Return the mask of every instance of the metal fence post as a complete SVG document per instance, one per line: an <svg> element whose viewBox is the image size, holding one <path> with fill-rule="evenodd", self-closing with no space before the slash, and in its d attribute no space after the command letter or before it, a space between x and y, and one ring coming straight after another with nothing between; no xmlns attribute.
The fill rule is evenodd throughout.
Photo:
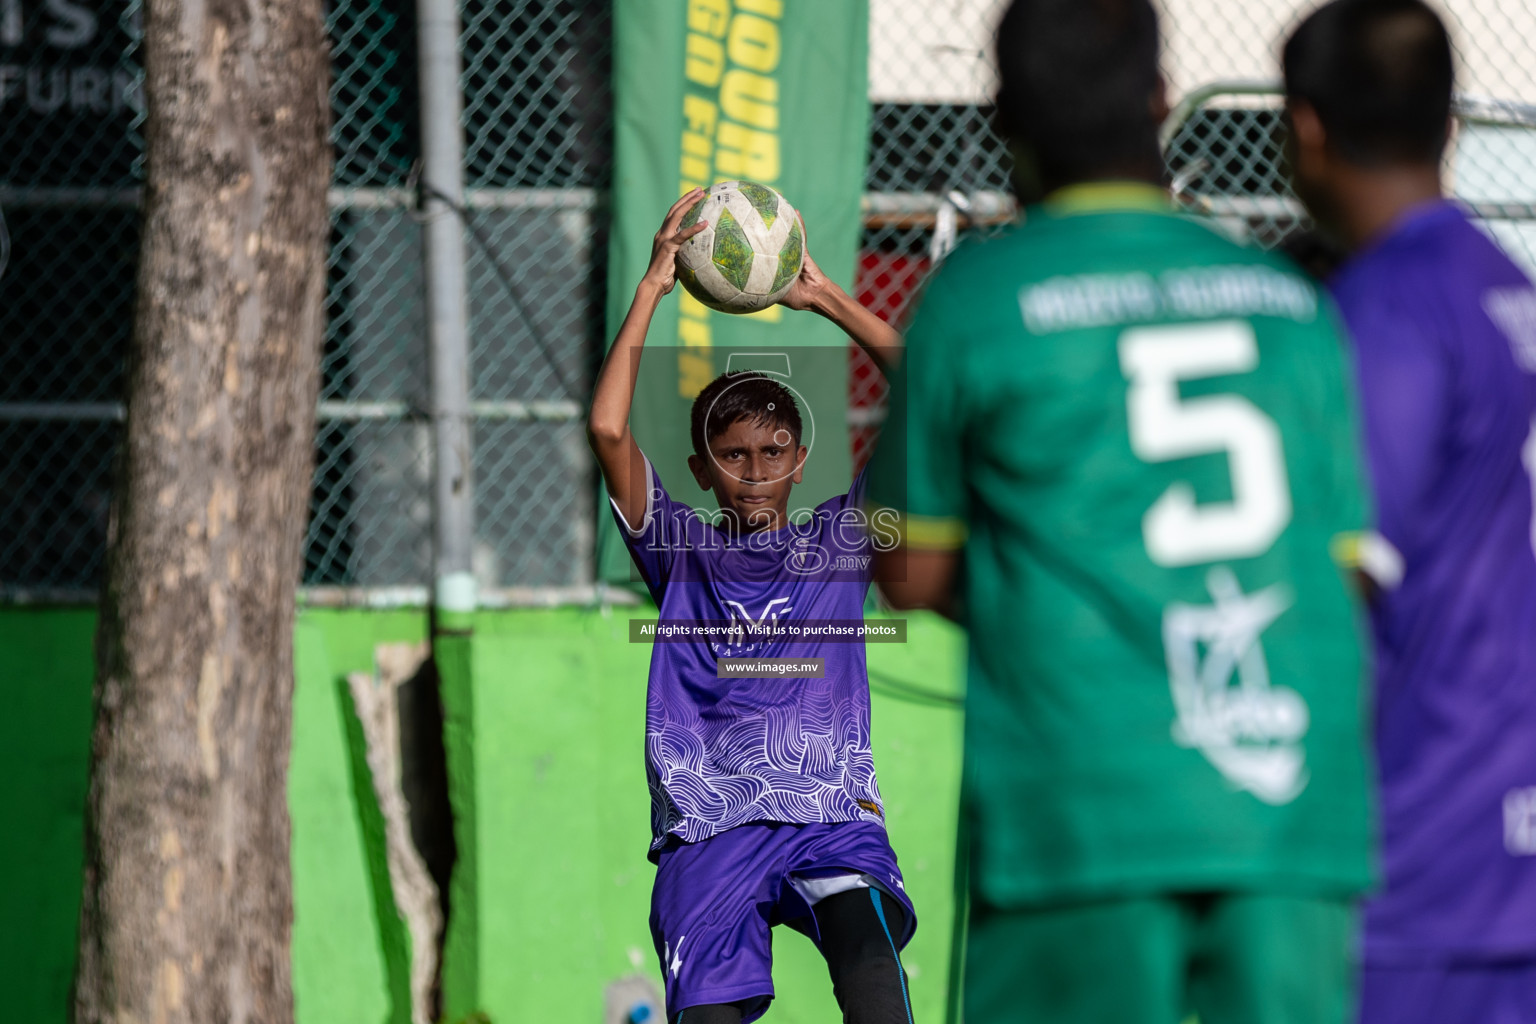
<svg viewBox="0 0 1536 1024"><path fill-rule="evenodd" d="M417 0L423 159L421 180L424 202L424 234L431 400L435 458L433 493L433 601L438 613L461 614L473 611L478 601L472 563L474 536L474 495L468 379L467 307L464 241L461 101L458 0Z"/></svg>

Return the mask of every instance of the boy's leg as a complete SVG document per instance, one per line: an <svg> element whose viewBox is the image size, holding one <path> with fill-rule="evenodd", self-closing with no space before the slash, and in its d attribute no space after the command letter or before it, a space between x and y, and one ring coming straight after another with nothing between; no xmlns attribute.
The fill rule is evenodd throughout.
<svg viewBox="0 0 1536 1024"><path fill-rule="evenodd" d="M916 914L905 894L901 873L883 826L873 822L859 821L799 826L780 892L779 919L813 938L827 962L844 1020L861 1024L911 1024L909 993L899 954L916 930Z"/></svg>
<svg viewBox="0 0 1536 1024"><path fill-rule="evenodd" d="M1183 910L1175 899L1149 896L1013 911L973 905L967 939L964 991L964 1018L973 1024L1179 1024L1183 1017L1188 925Z"/></svg>
<svg viewBox="0 0 1536 1024"><path fill-rule="evenodd" d="M905 931L906 915L904 906L875 888L856 888L826 897L815 904L813 912L820 937L820 949L828 965L835 994L846 1024L912 1024L909 993L905 971L900 962L897 943Z"/></svg>
<svg viewBox="0 0 1536 1024"><path fill-rule="evenodd" d="M1355 906L1351 901L1266 894L1229 893L1192 898L1195 916L1195 951L1190 982L1192 1000L1203 1024L1343 1024L1351 1018L1354 1001Z"/></svg>

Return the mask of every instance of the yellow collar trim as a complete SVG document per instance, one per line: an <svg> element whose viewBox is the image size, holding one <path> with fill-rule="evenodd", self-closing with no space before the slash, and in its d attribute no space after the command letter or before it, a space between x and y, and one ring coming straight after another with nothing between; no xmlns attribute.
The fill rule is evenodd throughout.
<svg viewBox="0 0 1536 1024"><path fill-rule="evenodd" d="M1172 204L1166 191L1156 186L1139 182L1092 182L1067 186L1056 190L1045 197L1044 203L1050 213L1060 216L1125 210L1166 213L1172 212Z"/></svg>

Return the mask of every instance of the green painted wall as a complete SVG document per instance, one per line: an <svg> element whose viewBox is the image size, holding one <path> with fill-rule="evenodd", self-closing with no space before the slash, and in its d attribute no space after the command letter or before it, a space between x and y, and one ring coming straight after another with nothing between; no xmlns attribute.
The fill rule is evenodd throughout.
<svg viewBox="0 0 1536 1024"><path fill-rule="evenodd" d="M94 611L79 609L9 609L0 614L0 676L8 699L0 716L0 991L4 991L5 1014L18 1022L63 1023L72 975L81 883L83 818L89 752Z"/></svg>
<svg viewBox="0 0 1536 1024"><path fill-rule="evenodd" d="M298 1024L407 1024L410 1015L403 994L402 934L397 920L380 927L381 910L391 905L378 844L365 827L371 792L348 747L350 703L342 689L347 672L371 669L375 643L420 640L427 634L424 612L304 610L296 626L296 679L290 785L294 897L293 968ZM33 1024L64 1024L74 960L81 880L83 816L88 767L94 609L0 609L0 675L10 696L0 722L0 964L0 991L6 992L4 1019Z"/></svg>
<svg viewBox="0 0 1536 1024"><path fill-rule="evenodd" d="M498 1024L535 1019L598 1021L606 982L637 971L658 978L646 924L652 868L645 858L648 812L641 756L647 647L627 643L627 618L655 614L648 609L479 612L471 635L440 638L437 651L447 713L451 781L460 853L444 977L451 1018L482 1009ZM302 609L298 620L290 801L293 824L294 981L299 1024L401 1024L408 1019L405 982L406 941L388 889L371 790L359 759L344 675L370 668L376 643L421 640L428 626L423 612ZM4 609L0 611L0 677L10 681L12 699L0 727L0 983L7 994L7 1020L62 1024L73 963L90 707L92 611ZM870 645L876 755L893 838L921 923L907 957L917 1015L932 1022L942 1017L950 942L951 878L960 735L959 711L912 694L909 688L954 693L960 670L960 639L933 620L914 619L908 645ZM807 939L782 929L776 944L777 1024L837 1019L824 967Z"/></svg>
<svg viewBox="0 0 1536 1024"><path fill-rule="evenodd" d="M410 1024L409 945L390 890L383 845L382 827L344 677L351 672L372 671L374 646L382 643L423 640L427 634L427 617L422 611L301 610L295 632L295 697L289 793L295 919L291 946L297 1024Z"/></svg>

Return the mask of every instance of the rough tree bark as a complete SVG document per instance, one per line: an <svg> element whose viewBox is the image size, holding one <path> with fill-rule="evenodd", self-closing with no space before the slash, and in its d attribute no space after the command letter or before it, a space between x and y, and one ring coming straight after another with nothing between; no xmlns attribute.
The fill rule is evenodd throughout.
<svg viewBox="0 0 1536 1024"><path fill-rule="evenodd" d="M100 627L85 874L74 1017L81 1024L210 1024L291 1021L289 823L286 804L292 682L292 624L310 487L328 230L325 191L330 179L328 65L321 0L146 0L144 10L147 182L136 320L127 373L127 416L112 512Z"/></svg>

